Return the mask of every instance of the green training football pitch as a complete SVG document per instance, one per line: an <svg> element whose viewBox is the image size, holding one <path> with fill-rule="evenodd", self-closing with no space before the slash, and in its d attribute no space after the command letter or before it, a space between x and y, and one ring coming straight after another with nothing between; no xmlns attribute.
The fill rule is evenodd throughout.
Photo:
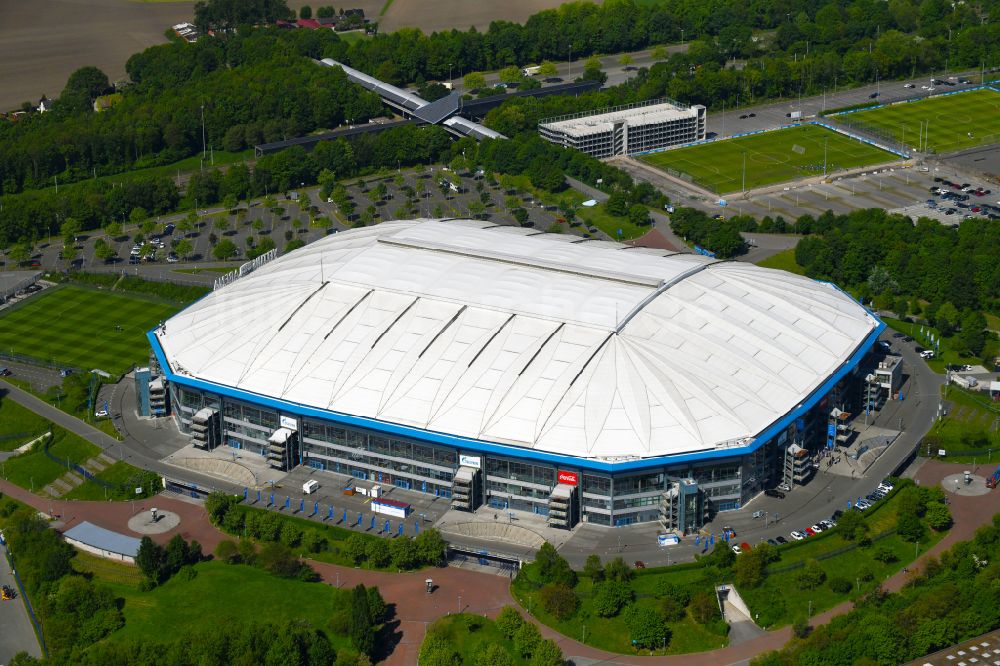
<svg viewBox="0 0 1000 666"><path fill-rule="evenodd" d="M979 89L962 93L926 99L917 102L901 103L872 110L835 116L838 122L863 128L872 128L890 135L900 142L923 151L939 153L948 153L986 144L1000 142L1000 94L990 89ZM921 138L925 133L926 139Z"/></svg>
<svg viewBox="0 0 1000 666"><path fill-rule="evenodd" d="M43 292L0 316L0 349L54 363L87 370L97 368L115 375L124 372L134 363L142 363L148 358L149 348L145 332L181 308L131 296L71 286L66 286Z"/></svg>
<svg viewBox="0 0 1000 666"><path fill-rule="evenodd" d="M646 155L639 158L658 168L671 169L688 174L699 184L719 194L742 191L745 154L745 188L750 189L824 173L824 153L827 174L837 170L888 162L897 159L893 154L816 125L803 125L796 127L767 132Z"/></svg>

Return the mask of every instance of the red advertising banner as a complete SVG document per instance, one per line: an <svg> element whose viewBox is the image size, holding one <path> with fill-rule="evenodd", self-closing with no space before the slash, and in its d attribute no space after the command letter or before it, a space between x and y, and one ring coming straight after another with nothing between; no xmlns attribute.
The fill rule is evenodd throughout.
<svg viewBox="0 0 1000 666"><path fill-rule="evenodd" d="M578 486L578 477L577 473L573 472L559 470L557 477L559 483L570 485Z"/></svg>

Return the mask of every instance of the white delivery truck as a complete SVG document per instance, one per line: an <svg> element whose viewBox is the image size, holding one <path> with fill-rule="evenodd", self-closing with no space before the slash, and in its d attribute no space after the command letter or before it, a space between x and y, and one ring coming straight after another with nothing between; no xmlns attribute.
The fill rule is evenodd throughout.
<svg viewBox="0 0 1000 666"><path fill-rule="evenodd" d="M318 489L319 483L315 480L310 480L303 483L302 489L305 494L310 494L314 492Z"/></svg>
<svg viewBox="0 0 1000 666"><path fill-rule="evenodd" d="M528 76L533 76L539 74L542 66L529 66L522 69L522 74L527 77Z"/></svg>

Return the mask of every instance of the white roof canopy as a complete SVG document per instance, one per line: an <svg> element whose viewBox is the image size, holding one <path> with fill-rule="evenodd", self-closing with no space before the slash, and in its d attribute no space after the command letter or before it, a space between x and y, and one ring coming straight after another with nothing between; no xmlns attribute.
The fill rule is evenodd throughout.
<svg viewBox="0 0 1000 666"><path fill-rule="evenodd" d="M833 287L788 273L688 254L676 254L474 221L419 220L390 223L336 234L282 257L215 292L170 319L156 334L174 372L312 407L486 441L585 458L624 459L708 450L751 438L798 405L848 358L878 324L862 307Z"/></svg>

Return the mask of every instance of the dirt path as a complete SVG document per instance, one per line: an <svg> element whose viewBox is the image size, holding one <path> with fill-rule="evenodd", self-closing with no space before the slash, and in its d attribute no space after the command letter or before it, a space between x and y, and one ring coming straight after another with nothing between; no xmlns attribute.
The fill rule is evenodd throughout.
<svg viewBox="0 0 1000 666"><path fill-rule="evenodd" d="M509 580L505 577L450 567L403 574L377 572L313 562L313 566L327 583L347 587L360 583L378 586L387 602L394 606L392 645L385 645L386 665L399 666L415 664L419 647L429 623L442 616L461 611L494 616L505 605L515 603L509 592ZM63 530L85 520L112 530L129 533L127 525L130 516L153 507L175 512L182 518L178 528L152 537L164 544L175 534L199 541L206 553L212 552L219 541L227 537L210 524L202 506L169 497L160 496L133 503L77 502L44 499L0 479L0 491L45 513L58 516ZM792 635L788 626L741 644L709 652L665 657L642 657L609 653L578 642L541 625L542 634L557 641L567 658L584 658L610 664L673 665L677 664L724 665L747 660L760 653L781 648ZM957 542L971 538L976 529L1000 511L1000 491L981 496L967 497L948 494L955 525L949 534L910 567L915 572L929 556L938 556ZM946 476L963 471L967 466L928 461L917 471L916 480L923 486L936 485ZM846 602L813 617L814 626L828 622L834 617L848 612L854 605ZM884 586L891 591L899 591L909 576L900 572L888 579ZM437 587L432 595L425 594L425 578L433 578Z"/></svg>

